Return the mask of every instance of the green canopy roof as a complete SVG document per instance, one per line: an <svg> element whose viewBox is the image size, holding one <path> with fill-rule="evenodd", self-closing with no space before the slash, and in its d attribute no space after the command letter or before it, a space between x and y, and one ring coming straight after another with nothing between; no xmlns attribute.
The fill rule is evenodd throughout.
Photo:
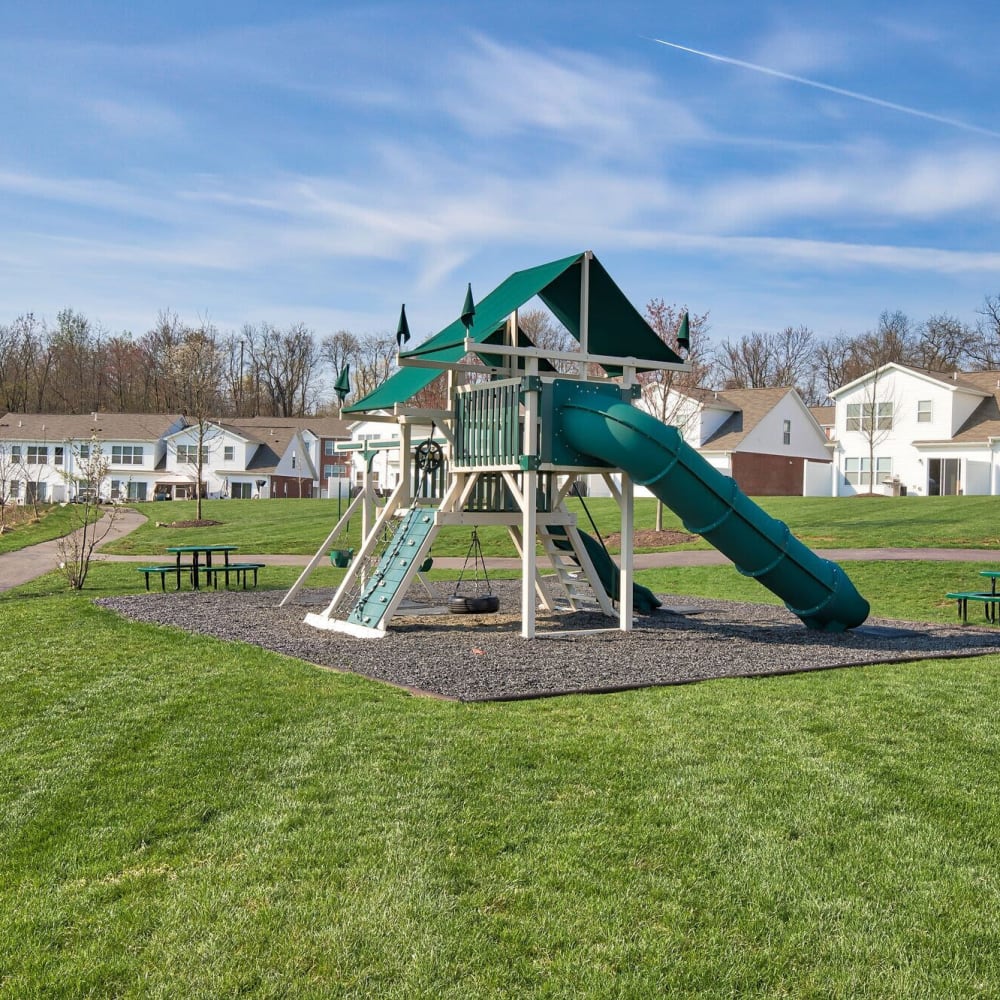
<svg viewBox="0 0 1000 1000"><path fill-rule="evenodd" d="M465 336L484 346L496 342L495 333L504 327L510 314L537 295L576 339L580 340L580 303L584 253L514 273L475 305L474 320L468 332L460 318L412 350L401 352L401 358L415 358L447 364L460 362L465 354ZM613 281L596 258L591 256L589 270L589 353L619 358L635 358L640 360L680 363L682 359L658 337ZM425 368L403 367L368 396L343 409L344 414L390 408L411 398L432 382L441 372ZM484 363L495 364L498 357L487 350L477 353Z"/></svg>

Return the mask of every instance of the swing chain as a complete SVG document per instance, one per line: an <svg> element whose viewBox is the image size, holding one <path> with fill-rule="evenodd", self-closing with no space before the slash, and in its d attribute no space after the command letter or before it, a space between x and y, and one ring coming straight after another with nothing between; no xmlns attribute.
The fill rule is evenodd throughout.
<svg viewBox="0 0 1000 1000"><path fill-rule="evenodd" d="M477 593L481 592L479 582L479 570L481 566L486 588L485 593L491 593L491 587L488 575L486 563L479 538L477 529L473 527L469 549L453 593L458 594L471 557L473 561L474 582Z"/></svg>

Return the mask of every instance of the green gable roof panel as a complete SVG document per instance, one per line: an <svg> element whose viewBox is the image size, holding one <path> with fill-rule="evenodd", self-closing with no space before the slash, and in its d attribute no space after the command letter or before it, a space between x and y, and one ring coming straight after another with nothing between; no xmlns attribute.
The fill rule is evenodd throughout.
<svg viewBox="0 0 1000 1000"><path fill-rule="evenodd" d="M506 324L508 316L537 295L579 342L580 336L580 292L584 254L580 253L562 259L514 273L476 304L473 322L468 332L459 318L414 349L400 353L402 358L415 358L447 364L459 362L465 356L465 336L484 346L497 343L496 334ZM590 267L589 353L679 363L682 359L660 340L595 258L591 256ZM344 414L388 409L411 398L431 383L441 373L433 369L404 367L367 396L343 409ZM496 364L499 357L486 350L477 353L484 363ZM618 369L609 369L609 373L618 374Z"/></svg>

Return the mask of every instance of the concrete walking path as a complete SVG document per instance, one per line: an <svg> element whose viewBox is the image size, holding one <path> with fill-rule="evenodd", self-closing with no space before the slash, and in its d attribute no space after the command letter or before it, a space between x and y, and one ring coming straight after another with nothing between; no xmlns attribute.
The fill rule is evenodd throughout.
<svg viewBox="0 0 1000 1000"><path fill-rule="evenodd" d="M1000 563L1000 550L925 548L851 548L844 549L814 550L817 555L835 562L912 560ZM0 554L0 592L19 586L55 569L58 565L58 539L13 552ZM635 554L635 569L728 565L732 562L718 550L693 549ZM147 563L157 557L148 555L114 555L100 552L102 546L133 531L148 519L129 507L116 512L114 523L95 551L93 562L107 561ZM305 567L312 557L308 555L270 554L251 554L240 552L241 561L261 562L268 565ZM489 569L520 569L520 560L513 558L493 558L486 561ZM434 566L440 569L462 569L466 559L459 557L435 557Z"/></svg>
<svg viewBox="0 0 1000 1000"><path fill-rule="evenodd" d="M54 539L11 552L0 553L0 592L22 585L58 568L60 560L59 550L62 539ZM114 522L109 526L103 523L112 516L112 512L105 512L102 522L98 522L99 531L107 528L107 533L98 544L98 548L135 530L148 519L129 507L113 511ZM109 558L95 551L91 561Z"/></svg>

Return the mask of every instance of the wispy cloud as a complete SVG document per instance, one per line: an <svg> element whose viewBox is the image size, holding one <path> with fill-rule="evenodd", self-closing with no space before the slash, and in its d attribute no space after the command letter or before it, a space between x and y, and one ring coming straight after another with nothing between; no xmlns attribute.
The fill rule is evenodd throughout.
<svg viewBox="0 0 1000 1000"><path fill-rule="evenodd" d="M734 231L742 228L779 225L783 221L796 218L827 219L843 224L852 222L949 220L961 214L1000 217L1000 152L977 150L950 150L913 157L861 155L836 163L811 163L797 169L759 176L746 176L706 185L693 200L698 206L697 217L705 229Z"/></svg>
<svg viewBox="0 0 1000 1000"><path fill-rule="evenodd" d="M835 86L761 65L710 52L699 50L655 37L654 42L667 47L758 73L796 83L847 98L934 122L965 131L994 138L1000 138L1000 132L972 124L964 121L893 102L859 92Z"/></svg>
<svg viewBox="0 0 1000 1000"><path fill-rule="evenodd" d="M83 110L91 115L105 129L133 139L141 136L175 137L184 134L185 130L183 119L176 111L162 104L146 101L105 98L84 99L81 103Z"/></svg>
<svg viewBox="0 0 1000 1000"><path fill-rule="evenodd" d="M689 139L705 135L706 130L689 109L661 94L659 82L650 74L590 54L565 50L537 50L503 45L482 36L474 36L471 49L456 62L461 79L438 95L440 106L461 124L469 134L482 137L513 136L559 139L574 146L607 154L611 151L630 157L667 137Z"/></svg>

